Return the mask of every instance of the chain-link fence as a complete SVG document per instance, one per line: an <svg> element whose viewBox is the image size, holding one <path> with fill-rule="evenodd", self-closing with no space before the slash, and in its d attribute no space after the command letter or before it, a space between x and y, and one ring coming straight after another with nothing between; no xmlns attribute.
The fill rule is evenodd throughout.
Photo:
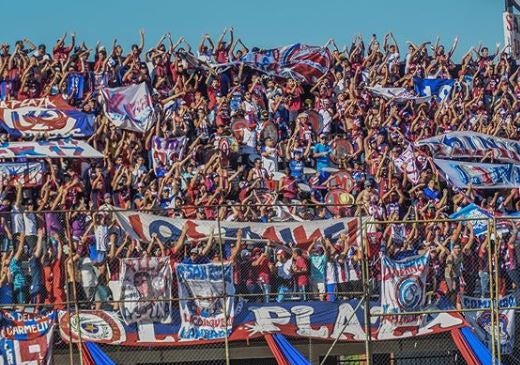
<svg viewBox="0 0 520 365"><path fill-rule="evenodd" d="M298 353L313 364L465 364L475 351L468 348L468 328L486 348L493 363L518 364L519 355L514 340L514 312L519 310L520 273L517 228L519 221L514 217L469 220L379 221L355 215L356 209L339 206L299 206L276 207L288 214L275 223L271 217L259 217L258 222L238 222L221 219L227 209L246 210L248 206L204 207L215 210L215 221L183 220L170 211L139 212L106 209L94 212L68 211L37 212L20 211L2 215L0 297L4 315L3 337L12 341L15 355L21 361L42 361L47 356L57 364L92 364L107 355L115 364L182 364L295 363L287 353ZM329 209L329 219L318 221L295 221L292 209L325 209Z"/></svg>

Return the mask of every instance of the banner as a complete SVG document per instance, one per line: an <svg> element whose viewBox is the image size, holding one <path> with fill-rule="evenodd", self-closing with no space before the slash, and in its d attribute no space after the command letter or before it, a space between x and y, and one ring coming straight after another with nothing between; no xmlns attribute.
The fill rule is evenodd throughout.
<svg viewBox="0 0 520 365"><path fill-rule="evenodd" d="M182 264L177 264L175 268L178 282L179 306L181 321L178 337L180 341L201 339L205 340L222 339L231 334L234 315L234 298L235 290L233 282L233 268L231 264L224 265L220 264L200 264L196 265Z"/></svg>
<svg viewBox="0 0 520 365"><path fill-rule="evenodd" d="M463 224L470 223L473 227L473 231L475 236L480 236L487 233L488 223L488 219L492 218L492 214L481 208L475 204L472 203L450 215L449 218L452 219L469 219L473 218L478 220L474 220L463 222Z"/></svg>
<svg viewBox="0 0 520 365"><path fill-rule="evenodd" d="M337 337L340 342L356 342L366 339L364 307L358 307L359 301L354 300L333 302L293 301L278 303L248 303L240 302L235 305L235 315L228 341L246 341L269 334L279 333L295 339L313 339L325 341L334 341ZM223 342L225 339L205 340L190 340L178 338L182 322L177 311L171 323L138 323L131 325L125 325L118 312L108 312L97 310L82 310L78 316L60 310L59 322L60 334L65 342L75 342L84 341L123 346L141 346L148 347L181 346ZM429 313L418 328L392 332L380 332L382 316L372 315L369 329L373 340L403 339L417 336L439 334L467 324L458 313ZM380 313L384 310L378 302L371 301L370 306L371 313ZM426 308L432 311L441 309L440 304L448 299L441 298L440 302ZM74 317L80 319L70 321ZM75 324L69 326L71 321Z"/></svg>
<svg viewBox="0 0 520 365"><path fill-rule="evenodd" d="M159 322L168 321L172 312L172 274L169 257L143 257L141 258L127 258L121 260L121 299L123 302L121 308L121 315L126 324L141 322L152 321Z"/></svg>
<svg viewBox="0 0 520 365"><path fill-rule="evenodd" d="M28 99L20 101L14 100L0 102L0 128L10 135L18 137L22 136L45 135L53 137L67 137L71 136L78 137L91 136L94 132L94 115L85 113L71 106L60 96L49 97L33 99Z"/></svg>
<svg viewBox="0 0 520 365"><path fill-rule="evenodd" d="M314 240L321 237L337 238L342 233L347 234L348 241L355 244L359 236L358 218L345 218L341 219L333 219L297 222L260 223L256 222L234 222L220 221L220 227L223 237L236 237L238 229L242 229L244 238L270 240L277 243L286 245L293 243L300 245L308 245ZM218 225L216 221L198 220L190 220L160 216L137 212L121 211L116 211L115 215L122 228L134 239L149 242L154 232L162 242L166 242L177 239L180 235L184 226L188 227L187 236L192 239L201 239L209 236L211 232L218 232Z"/></svg>
<svg viewBox="0 0 520 365"><path fill-rule="evenodd" d="M425 139L415 142L415 146L427 146L434 157L449 158L480 158L486 155L495 159L505 162L520 163L520 143L517 141L474 132L451 132L445 134Z"/></svg>
<svg viewBox="0 0 520 365"><path fill-rule="evenodd" d="M417 184L419 180L420 175L420 171L417 165L417 159L414 152L411 144L394 160L394 164L402 173L406 174L407 177L412 183Z"/></svg>
<svg viewBox="0 0 520 365"><path fill-rule="evenodd" d="M400 331L400 327L408 330L417 331L422 324L425 315L391 315L401 313L421 311L425 304L425 284L429 260L429 252L421 256L410 257L400 260L393 260L383 254L381 256L381 303L385 316L382 318L379 331L382 333L394 333Z"/></svg>
<svg viewBox="0 0 520 365"><path fill-rule="evenodd" d="M504 12L503 15L504 39L504 44L512 46L509 51L512 58L516 60L520 60L520 15L508 12Z"/></svg>
<svg viewBox="0 0 520 365"><path fill-rule="evenodd" d="M413 101L414 103L418 104L430 101L433 96L417 96L412 93L405 88L401 87L390 88L378 86L373 87L366 87L371 93L377 96L383 97L384 99L392 101L398 103L405 103L409 101Z"/></svg>
<svg viewBox="0 0 520 365"><path fill-rule="evenodd" d="M143 133L147 131L152 126L155 121L155 113L151 97L145 82L135 85L113 88L102 88L101 91L104 101L104 111L106 116L117 127Z"/></svg>
<svg viewBox="0 0 520 365"><path fill-rule="evenodd" d="M46 315L36 315L27 313L13 312L2 310L2 325L0 328L0 363L8 365L48 365L52 364L52 349L53 329L56 319L56 311Z"/></svg>
<svg viewBox="0 0 520 365"><path fill-rule="evenodd" d="M482 311L472 311L464 312L464 316L469 322L479 338L491 349L492 333L493 329L491 316L490 305L491 300L487 298L478 298L461 295L461 303L463 309L482 309ZM495 338L500 338L501 350L501 354L510 354L513 352L515 329L515 311L516 301L514 295L509 295L500 299L498 303L499 308L498 325L495 322Z"/></svg>
<svg viewBox="0 0 520 365"><path fill-rule="evenodd" d="M159 169L169 170L174 162L183 158L184 151L186 143L186 137L166 138L162 138L155 135L152 140L152 156L154 172L158 176L161 174Z"/></svg>
<svg viewBox="0 0 520 365"><path fill-rule="evenodd" d="M417 94L421 96L436 96L440 100L444 100L445 98L449 98L452 89L454 85L455 81L454 79L425 79L414 77L414 88Z"/></svg>
<svg viewBox="0 0 520 365"><path fill-rule="evenodd" d="M35 158L39 159L44 158L104 158L103 154L97 151L85 142L76 140L58 140L54 141L24 142L8 142L0 143L0 159L11 158L26 158L28 159Z"/></svg>
<svg viewBox="0 0 520 365"><path fill-rule="evenodd" d="M43 175L45 171L45 167L43 163L39 162L6 162L4 163L0 163L0 181L5 185L15 186L19 183L26 187L33 187L41 185L43 182Z"/></svg>
<svg viewBox="0 0 520 365"><path fill-rule="evenodd" d="M74 72L67 75L66 88L66 92L68 96L72 99L82 99L84 94L85 78L81 73Z"/></svg>
<svg viewBox="0 0 520 365"><path fill-rule="evenodd" d="M447 180L457 188L467 188L471 184L474 188L479 189L519 188L520 184L520 165L506 164L491 164L453 161L448 160L434 159L435 164L443 171Z"/></svg>
<svg viewBox="0 0 520 365"><path fill-rule="evenodd" d="M250 67L271 75L287 78L291 78L302 82L313 83L318 79L329 71L331 64L331 58L329 49L317 46L310 46L297 43L285 47L266 50L262 50L250 51L241 58L241 62Z"/></svg>

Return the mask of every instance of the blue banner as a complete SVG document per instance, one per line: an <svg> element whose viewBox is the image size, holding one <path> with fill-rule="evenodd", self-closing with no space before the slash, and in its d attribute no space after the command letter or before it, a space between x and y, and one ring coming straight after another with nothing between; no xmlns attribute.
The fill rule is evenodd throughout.
<svg viewBox="0 0 520 365"><path fill-rule="evenodd" d="M467 221L472 225L475 236L486 234L487 230L488 221L486 219L493 217L490 213L482 209L475 204L472 203L467 206L454 213L449 216L450 219L463 219L476 218L478 219L483 218L483 220L475 220Z"/></svg>
<svg viewBox="0 0 520 365"><path fill-rule="evenodd" d="M438 99L443 100L446 98L448 98L454 85L455 81L454 79L424 79L416 77L414 79L414 88L416 92L421 96L436 96Z"/></svg>
<svg viewBox="0 0 520 365"><path fill-rule="evenodd" d="M85 77L79 73L70 73L67 78L66 85L66 91L68 96L73 99L79 99L83 98L84 92Z"/></svg>

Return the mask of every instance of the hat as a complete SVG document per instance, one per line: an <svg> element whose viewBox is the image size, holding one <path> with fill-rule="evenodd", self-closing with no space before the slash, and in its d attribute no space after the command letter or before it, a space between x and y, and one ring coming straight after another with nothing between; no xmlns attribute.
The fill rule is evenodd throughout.
<svg viewBox="0 0 520 365"><path fill-rule="evenodd" d="M111 194L109 193L105 193L104 195L104 199L111 198Z"/></svg>
<svg viewBox="0 0 520 365"><path fill-rule="evenodd" d="M200 251L196 248L192 248L190 251L190 254L198 254L199 252Z"/></svg>
<svg viewBox="0 0 520 365"><path fill-rule="evenodd" d="M280 254L284 255L285 253L285 251L281 249L278 249L276 252L277 255L282 255Z"/></svg>

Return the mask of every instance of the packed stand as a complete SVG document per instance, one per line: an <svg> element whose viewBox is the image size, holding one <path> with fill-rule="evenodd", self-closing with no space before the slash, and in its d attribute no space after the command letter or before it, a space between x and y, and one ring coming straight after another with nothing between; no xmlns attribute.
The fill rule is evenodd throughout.
<svg viewBox="0 0 520 365"><path fill-rule="evenodd" d="M400 223L375 225L366 240L394 259L430 251L429 293L445 292L454 298L457 291L484 297L489 281L488 249L492 243L485 234L477 237L468 223L409 223L400 221L442 219L472 202L491 212L511 213L520 210L519 190L453 189L440 175L425 149L418 184L414 184L392 163L412 142L449 131L475 131L518 140L520 76L505 48L491 52L485 47L471 48L457 63L453 58L457 39L449 50L439 43L408 44L404 55L392 34L385 35L383 45L374 36L367 42L357 35L350 46L340 49L332 39L324 46L330 50L333 64L328 72L312 83L266 75L239 62L251 49L228 28L216 42L205 34L196 49L181 38L176 42L166 33L153 48L145 49L145 35L126 52L116 40L110 49L98 44L93 49L64 34L50 49L26 39L0 48L0 98L5 101L60 95L70 104L95 117L95 132L87 142L105 155L104 160L48 159L43 186L27 189L2 179L0 190L1 199L2 261L0 297L1 304L52 304L60 308L68 298L76 297L86 307L116 309L118 304L107 304L108 299L118 299L120 258L169 255L172 261L199 264L223 260L235 263L235 285L248 301L346 300L362 292L361 277L362 251L343 237L321 239L304 248L252 242L240 236L220 254L215 237L200 241L188 241L184 234L169 241L140 242L130 238L110 213L111 207L149 211L173 217L206 220L272 222L290 218L309 220L362 216ZM99 89L144 83L150 92L159 118L145 134L117 128L104 114ZM450 97L443 101L392 103L371 93L366 87L403 87L413 92L413 77L458 79ZM516 230L498 237L500 257L501 291L518 291L520 284ZM186 154L174 164L152 168L151 145L154 136L165 138L187 136ZM339 187L349 190L349 200L343 208L325 206L327 193ZM370 276L378 280L378 257L371 260ZM2 142L28 139L1 133ZM79 75L84 82L81 90L71 84ZM347 187L335 177L338 170L344 172ZM220 148L222 139L228 140L229 150ZM43 133L34 140L49 138ZM338 153L339 143L346 152ZM317 119L321 128L313 128Z"/></svg>

